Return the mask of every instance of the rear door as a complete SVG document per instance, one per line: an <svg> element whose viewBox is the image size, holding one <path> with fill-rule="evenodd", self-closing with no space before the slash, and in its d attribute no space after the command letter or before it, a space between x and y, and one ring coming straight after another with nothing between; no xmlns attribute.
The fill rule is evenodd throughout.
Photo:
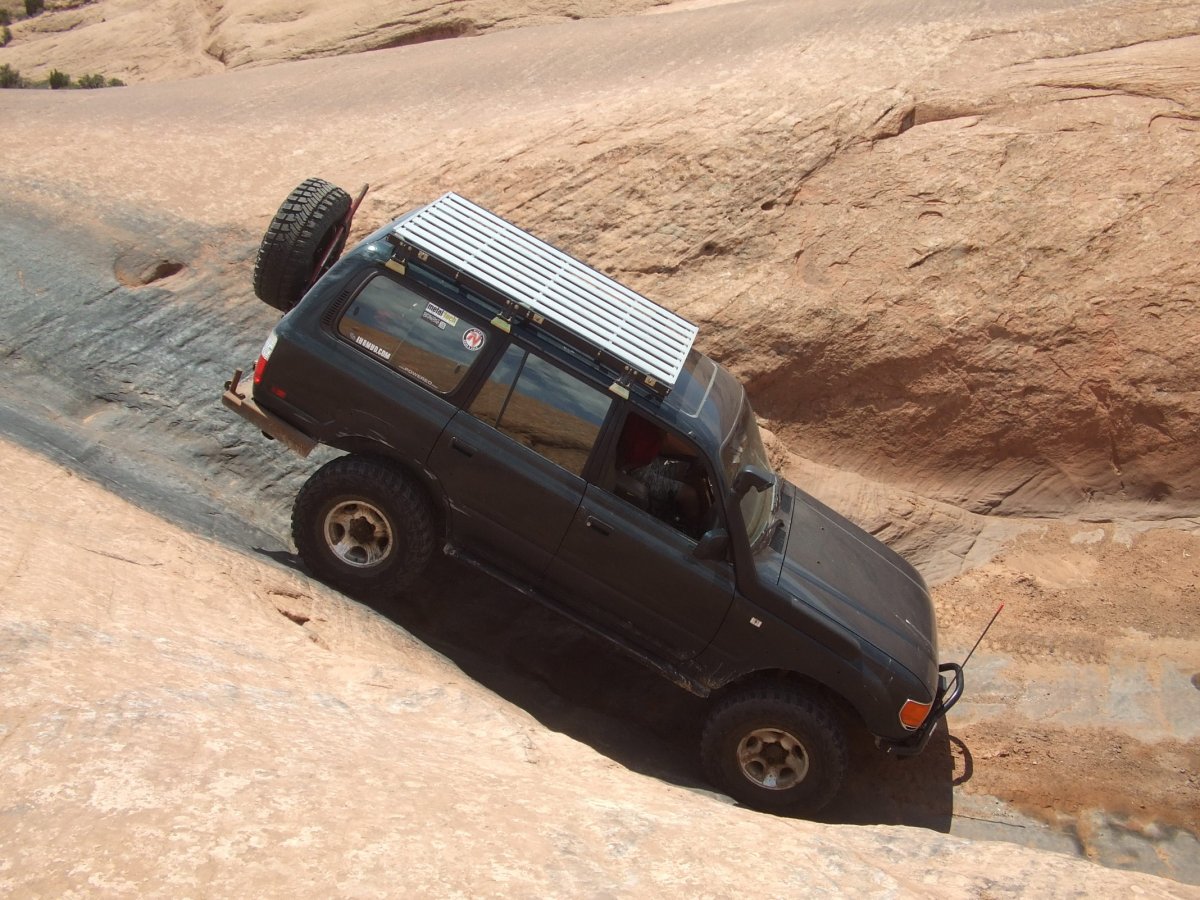
<svg viewBox="0 0 1200 900"><path fill-rule="evenodd" d="M538 583L578 508L586 486L582 475L612 403L612 397L517 344L510 344L472 402L454 416L436 443L427 465L442 482L450 499L452 539L463 548L495 564L499 569L531 584Z"/></svg>
<svg viewBox="0 0 1200 900"><path fill-rule="evenodd" d="M455 399L471 390L477 367L488 364L488 325L433 292L380 270L359 286L334 325L341 346L329 365L317 369L316 354L307 354L302 362L311 370L303 373L313 392L322 395L322 408L335 412L335 423L341 434L367 437L387 443L407 459L422 463L455 411Z"/></svg>

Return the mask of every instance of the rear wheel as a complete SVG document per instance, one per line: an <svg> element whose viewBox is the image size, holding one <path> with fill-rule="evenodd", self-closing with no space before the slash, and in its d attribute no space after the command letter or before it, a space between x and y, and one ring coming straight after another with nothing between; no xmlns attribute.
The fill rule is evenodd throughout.
<svg viewBox="0 0 1200 900"><path fill-rule="evenodd" d="M417 581L426 569L433 553L435 531L431 507L424 492L408 474L383 460L366 457L348 456L333 460L314 473L299 492L293 508L292 532L300 557L312 573L326 583L360 599L375 600L392 597Z"/></svg>
<svg viewBox="0 0 1200 900"><path fill-rule="evenodd" d="M848 760L845 733L827 704L820 697L790 685L753 687L731 696L714 707L701 738L704 767L713 784L746 806L766 811L807 815L815 814L833 798L841 786Z"/></svg>
<svg viewBox="0 0 1200 900"><path fill-rule="evenodd" d="M286 312L298 302L307 290L341 255L348 233L342 226L351 207L351 198L344 190L322 179L310 178L294 189L280 207L264 235L257 255L253 277L255 295L274 308Z"/></svg>

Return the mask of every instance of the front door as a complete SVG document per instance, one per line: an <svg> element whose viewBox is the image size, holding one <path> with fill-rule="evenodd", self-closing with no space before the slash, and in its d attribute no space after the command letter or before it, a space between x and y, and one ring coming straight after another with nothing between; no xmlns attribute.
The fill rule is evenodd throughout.
<svg viewBox="0 0 1200 900"><path fill-rule="evenodd" d="M714 493L711 473L696 448L680 436L667 436L660 452L673 454L672 461L659 470L655 461L636 460L636 465L619 458L623 447L633 452L639 441L625 440L634 431L645 433L647 423L632 413L627 419L618 448L599 484L589 485L546 576L547 590L562 602L625 633L636 642L680 660L693 658L711 642L730 608L734 594L734 571L729 559L699 560L692 555L701 533L724 524ZM673 484L665 496L652 484L650 490L624 488L622 481L643 478L652 470L660 483ZM673 477L671 465L685 473Z"/></svg>

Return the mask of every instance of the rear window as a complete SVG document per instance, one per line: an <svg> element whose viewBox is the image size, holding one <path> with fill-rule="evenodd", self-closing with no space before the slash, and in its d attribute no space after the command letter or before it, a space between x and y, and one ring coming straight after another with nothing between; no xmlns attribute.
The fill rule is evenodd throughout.
<svg viewBox="0 0 1200 900"><path fill-rule="evenodd" d="M481 325L426 298L388 277L380 275L374 277L361 289L339 322L338 332L361 350L438 393L449 393L457 387L478 358L488 339L487 331Z"/></svg>

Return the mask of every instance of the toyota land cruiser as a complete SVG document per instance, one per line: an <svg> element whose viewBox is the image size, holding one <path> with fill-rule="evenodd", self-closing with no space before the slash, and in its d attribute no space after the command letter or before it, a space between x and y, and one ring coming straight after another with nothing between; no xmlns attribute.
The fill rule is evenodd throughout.
<svg viewBox="0 0 1200 900"><path fill-rule="evenodd" d="M812 814L835 796L848 765L846 727L861 722L887 754L914 755L963 691L961 667L938 663L934 611L921 575L899 555L771 470L747 393L729 371L692 347L697 327L465 199L450 193L380 228L339 259L358 200L324 181L310 178L285 201L262 240L254 275L257 295L286 314L269 335L248 384L237 371L222 397L228 407L303 456L319 443L346 452L314 472L294 502L292 529L299 555L313 575L367 601L402 592L417 580L439 548L567 615L712 704L700 748L706 772L719 789L755 809Z"/></svg>

